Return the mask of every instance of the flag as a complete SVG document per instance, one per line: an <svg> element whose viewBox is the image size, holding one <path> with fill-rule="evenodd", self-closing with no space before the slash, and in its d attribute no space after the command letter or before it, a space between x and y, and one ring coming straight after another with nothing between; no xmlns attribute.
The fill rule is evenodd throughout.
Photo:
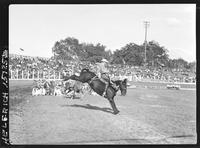
<svg viewBox="0 0 200 148"><path fill-rule="evenodd" d="M20 48L21 51L24 51L24 49Z"/></svg>

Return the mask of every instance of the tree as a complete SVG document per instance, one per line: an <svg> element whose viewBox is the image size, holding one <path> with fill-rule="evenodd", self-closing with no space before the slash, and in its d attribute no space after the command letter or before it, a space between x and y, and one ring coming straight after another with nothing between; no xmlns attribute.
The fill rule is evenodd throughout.
<svg viewBox="0 0 200 148"><path fill-rule="evenodd" d="M169 58L168 51L165 47L159 45L159 43L155 41L150 41L147 45L147 63L148 61L149 65L154 66L164 66L168 65ZM144 48L144 44L143 43L142 48Z"/></svg>
<svg viewBox="0 0 200 148"><path fill-rule="evenodd" d="M69 37L63 40L57 41L54 45L52 49L53 55L54 53L54 58L58 61L63 62L71 60L80 61L84 61L97 62L101 60L99 59L105 58L109 60L111 56L111 51L105 51L106 46L103 45L99 43L95 45L91 43L87 44L88 43L79 43L78 39L71 37Z"/></svg>
<svg viewBox="0 0 200 148"><path fill-rule="evenodd" d="M168 63L168 67L170 68L177 69L188 69L189 68L188 65L189 67L188 62L181 58L177 58L179 59L170 59Z"/></svg>
<svg viewBox="0 0 200 148"><path fill-rule="evenodd" d="M64 64L72 60L77 61L87 61L95 63L100 61L103 58L107 59L112 64L129 65L142 66L144 63L144 56L145 58L144 51L144 44L140 45L138 45L132 42L132 43L127 44L119 49L115 50L113 54L112 54L111 50L105 50L106 46L103 45L99 43L95 45L91 43L79 43L78 39L71 37L67 37L66 39L58 41L56 41L52 49L52 51L54 55L54 59L58 62L62 64ZM168 50L164 47L159 45L159 43L155 41L151 41L147 43L146 54L146 62L147 62L149 66L166 66L169 68L173 68L180 69L184 68L189 69L194 71L196 66L196 62L190 63L181 58L177 59L170 59L168 54Z"/></svg>
<svg viewBox="0 0 200 148"><path fill-rule="evenodd" d="M188 64L187 61L183 60L185 59L180 58L178 59L177 60L177 64L179 69L183 69L188 66L186 65Z"/></svg>
<svg viewBox="0 0 200 148"><path fill-rule="evenodd" d="M126 63L124 64L133 65L140 65L138 66L142 65L143 61L143 56L142 52L141 47L133 43L130 43L128 44L124 47L121 48L121 50L116 50L113 55L113 58L112 63L119 64Z"/></svg>
<svg viewBox="0 0 200 148"><path fill-rule="evenodd" d="M193 62L188 63L187 69L188 69L192 72L196 72L196 62L195 61Z"/></svg>
<svg viewBox="0 0 200 148"><path fill-rule="evenodd" d="M109 62L112 58L112 54L111 50L108 50L104 52L104 58L108 60Z"/></svg>
<svg viewBox="0 0 200 148"><path fill-rule="evenodd" d="M84 60L89 60L91 62L101 62L99 61L103 58L110 59L108 58L110 53L112 52L110 51L105 51L105 48L107 48L103 45L102 45L99 43L95 45L91 44L93 43L87 44L88 43L83 43L82 42L81 47L84 52L84 54L82 55L84 58Z"/></svg>
<svg viewBox="0 0 200 148"><path fill-rule="evenodd" d="M114 51L114 53L112 57L111 64L121 64L122 62L122 57L121 52L123 52L117 49L118 50Z"/></svg>
<svg viewBox="0 0 200 148"><path fill-rule="evenodd" d="M61 40L58 42L57 40L52 49L52 50L55 59L58 60L66 61L67 60L77 60L78 58L78 56L81 52L81 50L78 39L76 39L72 37L69 37L63 40Z"/></svg>

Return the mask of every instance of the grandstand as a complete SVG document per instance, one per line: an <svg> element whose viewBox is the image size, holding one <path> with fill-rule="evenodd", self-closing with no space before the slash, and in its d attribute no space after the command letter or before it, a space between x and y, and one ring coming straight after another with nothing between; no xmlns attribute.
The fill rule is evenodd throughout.
<svg viewBox="0 0 200 148"><path fill-rule="evenodd" d="M34 60L32 59L37 59L37 58L45 60L49 60L51 58L43 57L37 57L39 56L35 57L31 56L20 55L16 54L11 54L10 52L9 57L12 58L24 58Z"/></svg>
<svg viewBox="0 0 200 148"><path fill-rule="evenodd" d="M29 79L27 80L40 79L62 79L63 72L71 74L80 72L81 69L86 67L95 72L95 64L94 64L87 62L72 62L68 61L68 62L64 64L59 62L52 58L36 57L19 55L15 54L9 54L9 79L16 80L16 79L20 80ZM147 67L132 66L126 65L127 66L115 65L109 65L111 79L121 79L126 78L130 81L161 82L169 82L192 83L196 83L196 76L195 72L191 72L187 70L181 69L169 69L165 68Z"/></svg>

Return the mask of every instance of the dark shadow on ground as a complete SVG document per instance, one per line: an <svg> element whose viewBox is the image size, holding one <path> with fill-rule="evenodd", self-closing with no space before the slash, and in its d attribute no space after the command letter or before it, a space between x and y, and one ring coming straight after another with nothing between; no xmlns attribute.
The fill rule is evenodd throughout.
<svg viewBox="0 0 200 148"><path fill-rule="evenodd" d="M99 107L88 104L82 105L75 104L71 105L61 105L61 107L78 107L88 109L95 110L104 111L102 112L112 113L113 115L112 109L104 107L104 108Z"/></svg>

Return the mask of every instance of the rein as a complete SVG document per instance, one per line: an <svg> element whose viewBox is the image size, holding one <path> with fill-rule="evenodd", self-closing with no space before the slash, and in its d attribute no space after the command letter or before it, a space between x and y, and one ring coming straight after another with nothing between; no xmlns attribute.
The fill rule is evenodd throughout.
<svg viewBox="0 0 200 148"><path fill-rule="evenodd" d="M99 77L97 76L95 76L87 83L91 84L93 80L94 80Z"/></svg>

